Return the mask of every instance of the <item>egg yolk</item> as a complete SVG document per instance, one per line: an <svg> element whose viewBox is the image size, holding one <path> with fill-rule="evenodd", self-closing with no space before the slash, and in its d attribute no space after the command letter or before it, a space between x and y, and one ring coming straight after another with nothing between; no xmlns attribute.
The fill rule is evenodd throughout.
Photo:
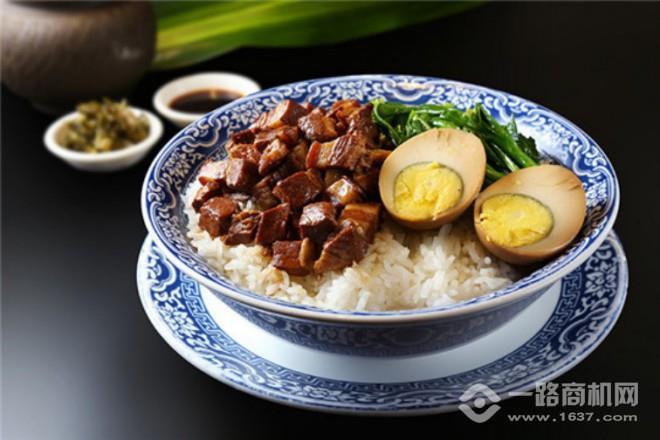
<svg viewBox="0 0 660 440"><path fill-rule="evenodd" d="M553 216L549 209L537 200L527 196L511 194L501 194L489 198L482 204L479 219L481 227L486 232L487 239L503 247L518 247L536 243L548 235L553 226Z"/></svg>
<svg viewBox="0 0 660 440"><path fill-rule="evenodd" d="M394 207L400 216L410 220L424 220L432 218L445 211L454 207L461 198L463 190L463 184L459 175L451 169L436 162L430 162L411 165L403 169L395 179L394 196Z"/></svg>

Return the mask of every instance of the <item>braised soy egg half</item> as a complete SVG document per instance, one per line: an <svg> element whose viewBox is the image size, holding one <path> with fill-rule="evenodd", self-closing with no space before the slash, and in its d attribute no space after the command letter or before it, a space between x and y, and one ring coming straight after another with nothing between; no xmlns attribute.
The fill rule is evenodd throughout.
<svg viewBox="0 0 660 440"><path fill-rule="evenodd" d="M477 196L482 186L486 167L486 157L483 145L477 136L457 129L443 128L429 130L411 138L400 145L384 161L379 176L379 192L385 208L396 221L410 228L422 230L436 228L457 218L470 206Z"/></svg>
<svg viewBox="0 0 660 440"><path fill-rule="evenodd" d="M475 201L474 210L474 223L476 232L483 245L492 253L503 260L515 264L528 264L549 258L557 254L567 247L579 233L584 221L586 210L586 196L579 178L567 168L557 165L541 165L518 170L503 177L484 190Z"/></svg>

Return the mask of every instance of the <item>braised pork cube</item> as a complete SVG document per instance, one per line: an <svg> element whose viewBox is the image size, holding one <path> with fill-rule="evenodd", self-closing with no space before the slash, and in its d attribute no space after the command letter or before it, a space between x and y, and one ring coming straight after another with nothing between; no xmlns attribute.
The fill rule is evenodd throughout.
<svg viewBox="0 0 660 440"><path fill-rule="evenodd" d="M274 139L279 139L289 146L294 146L300 141L300 133L297 126L284 126L276 129L268 129L258 132L255 137L254 144L259 151L263 151Z"/></svg>
<svg viewBox="0 0 660 440"><path fill-rule="evenodd" d="M306 205L303 209L298 224L298 229L300 232L300 236L312 239L316 243L322 244L331 233L336 229L337 225L335 210L331 203L327 202L318 202Z"/></svg>
<svg viewBox="0 0 660 440"><path fill-rule="evenodd" d="M255 137L253 144L258 151L262 152L273 140L278 138L277 134L277 130L269 130L267 129L262 131L258 131Z"/></svg>
<svg viewBox="0 0 660 440"><path fill-rule="evenodd" d="M210 236L214 238L226 233L231 221L232 215L237 211L238 207L235 201L227 197L214 197L205 202L200 209L199 226L203 229L208 232Z"/></svg>
<svg viewBox="0 0 660 440"><path fill-rule="evenodd" d="M301 137L299 129L295 126L286 126L276 130L276 137L281 140L285 143L290 146L296 145L299 141Z"/></svg>
<svg viewBox="0 0 660 440"><path fill-rule="evenodd" d="M304 140L302 140L292 148L287 159L292 169L296 171L306 170L305 162L308 151L308 143Z"/></svg>
<svg viewBox="0 0 660 440"><path fill-rule="evenodd" d="M223 189L223 185L216 181L210 181L198 189L192 202L192 206L195 211L198 212L204 203L210 199L210 198L222 195Z"/></svg>
<svg viewBox="0 0 660 440"><path fill-rule="evenodd" d="M248 211L246 210L234 215L232 218L231 223L226 234L223 238L224 243L228 245L248 244L254 241L260 218L261 213L253 211Z"/></svg>
<svg viewBox="0 0 660 440"><path fill-rule="evenodd" d="M283 162L286 158L289 150L286 144L279 139L275 139L268 145L261 155L260 159L258 162L258 170L259 174L264 175L271 171Z"/></svg>
<svg viewBox="0 0 660 440"><path fill-rule="evenodd" d="M372 119L372 110L373 106L369 103L360 107L358 110L353 112L346 118L349 125L349 131L360 132L364 134L368 139L373 140L377 137L379 133Z"/></svg>
<svg viewBox="0 0 660 440"><path fill-rule="evenodd" d="M380 203L353 203L347 205L343 210L339 218L339 226L342 228L353 226L358 233L369 243L373 243L374 237L379 225L380 213Z"/></svg>
<svg viewBox="0 0 660 440"><path fill-rule="evenodd" d="M351 265L354 261L358 261L366 255L369 245L362 235L357 232L352 225L342 229L336 234L328 239L323 246L320 257L315 262L313 267L315 272L320 273L332 270L338 270Z"/></svg>
<svg viewBox="0 0 660 440"><path fill-rule="evenodd" d="M283 202L290 204L292 209L297 210L313 200L317 196L322 192L323 186L320 176L316 170L298 171L297 172L282 180L276 184L273 190L273 195Z"/></svg>
<svg viewBox="0 0 660 440"><path fill-rule="evenodd" d="M287 234L287 227L291 210L290 205L284 203L262 212L255 239L256 243L264 246L268 246L276 241L285 239Z"/></svg>
<svg viewBox="0 0 660 440"><path fill-rule="evenodd" d="M348 119L352 114L360 109L360 105L359 101L352 99L344 99L333 103L328 114L344 124L348 125Z"/></svg>
<svg viewBox="0 0 660 440"><path fill-rule="evenodd" d="M367 140L364 135L357 133L348 133L332 141L324 143L314 142L310 148L306 160L306 164L307 168L317 168L321 169L334 168L341 168L350 171L354 170L360 159L366 150L367 146Z"/></svg>
<svg viewBox="0 0 660 440"><path fill-rule="evenodd" d="M360 187L350 179L347 177L341 177L341 178L328 187L327 187L325 191L333 205L338 207L342 207L352 203L360 202L363 198L363 193Z"/></svg>
<svg viewBox="0 0 660 440"><path fill-rule="evenodd" d="M306 157L306 168L317 168L321 169L328 168L328 164L334 141L323 143L316 141L311 144Z"/></svg>
<svg viewBox="0 0 660 440"><path fill-rule="evenodd" d="M257 148L252 144L240 143L238 144L234 144L227 146L227 151L230 158L237 159L244 159L252 162L258 164L260 160L261 154Z"/></svg>
<svg viewBox="0 0 660 440"><path fill-rule="evenodd" d="M254 162L243 159L230 159L226 168L226 173L225 177L226 185L231 189L236 191L249 192L252 186L255 182L257 178L257 172L256 165Z"/></svg>
<svg viewBox="0 0 660 440"><path fill-rule="evenodd" d="M291 100L283 100L273 109L269 112L267 124L266 125L270 128L278 128L285 125L296 125L299 118L307 114L307 108Z"/></svg>
<svg viewBox="0 0 660 440"><path fill-rule="evenodd" d="M228 151L233 145L238 144L250 144L254 142L255 134L253 129L246 129L234 133L230 135L230 138L226 146Z"/></svg>
<svg viewBox="0 0 660 440"><path fill-rule="evenodd" d="M275 241L272 246L273 257L272 262L273 266L290 274L296 276L303 276L308 274L311 270L313 266L314 252L314 246L310 239L302 239L304 240L282 241Z"/></svg>
<svg viewBox="0 0 660 440"><path fill-rule="evenodd" d="M255 134L253 130L249 129L245 129L231 134L230 138L232 142L239 143L252 143L254 140Z"/></svg>
<svg viewBox="0 0 660 440"><path fill-rule="evenodd" d="M321 108L316 108L305 116L301 117L298 121L298 126L307 138L314 141L324 142L336 138L338 135L335 125L334 119L326 116Z"/></svg>
<svg viewBox="0 0 660 440"><path fill-rule="evenodd" d="M278 199L273 196L272 191L272 187L275 183L273 177L269 175L263 178L253 187L252 194L253 202L256 208L263 211L272 207L279 203Z"/></svg>
<svg viewBox="0 0 660 440"><path fill-rule="evenodd" d="M198 181L204 185L212 181L219 182L217 183L224 182L225 178L227 164L227 160L219 160L215 161L211 160L207 160L201 167L198 176Z"/></svg>

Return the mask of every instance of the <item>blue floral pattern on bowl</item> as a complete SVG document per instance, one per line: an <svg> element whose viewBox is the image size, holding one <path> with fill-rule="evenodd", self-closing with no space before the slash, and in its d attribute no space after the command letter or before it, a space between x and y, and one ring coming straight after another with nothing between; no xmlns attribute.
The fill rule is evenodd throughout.
<svg viewBox="0 0 660 440"><path fill-rule="evenodd" d="M152 323L169 344L186 359L208 374L236 388L269 400L310 409L338 412L377 414L422 414L454 410L461 402L459 398L465 390L475 383L485 384L504 399L507 392L529 390L538 382L550 381L583 360L606 336L616 322L625 301L628 278L625 256L617 237L612 234L585 263L562 279L560 297L550 318L534 336L516 349L485 365L456 374L422 381L387 383L370 383L335 380L298 372L272 362L249 351L227 335L210 314L201 296L199 284L168 261L161 250L148 237L139 256L137 279L142 303Z"/></svg>
<svg viewBox="0 0 660 440"><path fill-rule="evenodd" d="M145 178L142 196L142 211L147 228L157 244L177 267L215 291L258 308L283 311L287 314L321 313L329 318L336 315L356 317L425 315L446 310L482 304L524 290L533 295L575 268L591 254L606 237L612 226L618 209L619 189L614 170L606 156L592 139L569 121L542 106L506 93L470 84L428 77L401 75L360 75L303 81L262 91L231 103L206 115L177 134L162 150L154 160ZM546 265L507 287L456 305L446 305L428 309L392 312L353 312L325 310L310 306L292 304L276 299L265 297L236 285L222 277L197 254L186 238L185 220L180 193L193 178L204 160L209 157L223 157L226 153L223 146L229 135L248 126L260 113L273 107L283 99L309 101L315 105L328 106L334 101L353 97L363 102L378 98L413 104L450 102L463 109L480 103L498 120L505 121L515 117L521 132L535 137L543 153L554 158L574 171L582 181L587 195L587 217L581 234L570 248Z"/></svg>
<svg viewBox="0 0 660 440"><path fill-rule="evenodd" d="M449 349L463 344L488 333L514 317L548 289L546 288L499 308L482 310L475 313L460 315L450 319L436 320L402 324L393 327L390 323L378 324L349 325L288 316L252 307L221 294L215 294L231 308L249 321L273 334L291 342L317 350L348 355L389 357L413 355Z"/></svg>

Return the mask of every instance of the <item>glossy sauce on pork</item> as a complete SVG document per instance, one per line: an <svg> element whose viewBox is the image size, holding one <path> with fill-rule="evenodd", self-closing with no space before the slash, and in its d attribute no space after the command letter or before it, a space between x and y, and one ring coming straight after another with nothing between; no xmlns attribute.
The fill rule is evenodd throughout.
<svg viewBox="0 0 660 440"><path fill-rule="evenodd" d="M342 269L364 258L378 228L382 211L377 189L379 169L389 152L372 120L372 104L361 105L357 100L336 101L328 110L285 99L271 110L260 115L249 128L232 134L226 146L228 157L218 161L207 161L200 170L198 179L202 185L193 201L193 208L200 213L199 226L213 237L219 237L226 245L259 244L271 250L273 266L297 276Z"/></svg>

